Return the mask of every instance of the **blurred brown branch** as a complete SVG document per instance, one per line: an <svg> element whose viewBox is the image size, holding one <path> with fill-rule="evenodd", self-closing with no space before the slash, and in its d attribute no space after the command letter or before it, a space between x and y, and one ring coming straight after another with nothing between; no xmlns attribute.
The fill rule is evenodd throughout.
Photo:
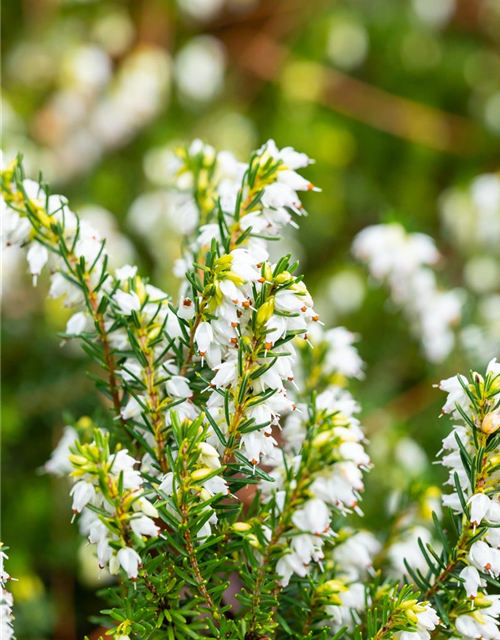
<svg viewBox="0 0 500 640"><path fill-rule="evenodd" d="M290 48L278 41L309 19L303 3L285 3L286 11L281 3L275 3L273 13L267 14L269 19L258 27L251 27L248 22L238 27L234 25L220 34L238 67L263 82L281 83L288 61L293 65L292 70L298 71L296 91L290 89L293 98L317 103L344 115L401 138L424 145L436 150L459 155L469 155L475 152L480 132L474 123L466 118L396 95L322 64L290 57ZM309 8L317 9L323 2L311 2Z"/></svg>

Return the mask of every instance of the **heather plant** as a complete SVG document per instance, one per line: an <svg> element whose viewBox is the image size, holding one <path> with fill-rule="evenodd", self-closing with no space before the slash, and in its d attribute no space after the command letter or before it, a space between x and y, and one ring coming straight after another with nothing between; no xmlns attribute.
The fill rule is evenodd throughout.
<svg viewBox="0 0 500 640"><path fill-rule="evenodd" d="M448 395L442 412L454 420L438 460L450 472L443 514L434 511L435 540L416 539L420 563L415 564L389 533L384 539L358 527L365 476L371 466L358 416L360 407L349 391L349 380L365 376L353 334L342 327L324 329L296 262L278 252L280 231L306 214L298 193L317 189L300 173L312 160L290 148L280 149L270 140L244 163L197 140L170 159L172 185L180 194L181 256L173 267L182 284L175 298L155 286L130 264L110 272L106 240L70 210L66 198L51 193L46 183L25 178L20 157L1 173L4 242L24 246L34 282L47 265L52 276L48 295L75 309L62 340L77 340L103 373L94 379L110 410L96 425L87 419L69 423L45 470L71 478L72 512L82 535L95 547L96 569L117 576L112 586L101 591L107 604L99 621L116 639L189 639L206 638L252 640L275 638L428 640L433 637L498 639L500 552L498 482L500 466L500 365L493 359L484 374L457 375L437 385ZM379 255L378 278L388 281L401 305L411 311L410 285L397 292L393 276L398 267L386 250L400 230L392 227L388 234L372 230L358 240L358 255L369 262ZM413 315L425 349L439 357L449 349L449 321L458 312L455 297L447 296L452 312L439 313L439 322L428 321L433 305L421 305ZM405 249L399 255L412 263L407 278L412 286L423 279L439 297L426 266L436 261L433 245L421 238L403 238ZM11 638L11 598L4 593L1 606L3 634ZM406 570L394 573L395 558Z"/></svg>

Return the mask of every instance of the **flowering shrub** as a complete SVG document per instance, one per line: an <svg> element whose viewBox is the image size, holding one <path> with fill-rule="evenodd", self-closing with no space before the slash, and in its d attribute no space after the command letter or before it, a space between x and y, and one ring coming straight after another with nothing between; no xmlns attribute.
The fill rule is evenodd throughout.
<svg viewBox="0 0 500 640"><path fill-rule="evenodd" d="M279 150L271 140L254 154L247 165L198 141L179 151L171 166L177 189L185 194L182 255L174 268L182 283L176 301L138 274L137 267L126 265L110 273L106 243L87 222L76 217L63 196L52 195L45 184L26 179L19 159L2 171L4 241L24 246L34 282L47 264L51 272L50 295L77 309L67 324L64 340L79 339L85 352L103 369L95 384L108 401L110 415L97 425L83 419L67 427L45 470L58 475L71 475L72 510L82 533L95 548L97 566L116 576L116 584L104 592L109 604L102 618L114 638L233 638L243 640L275 638L328 638L426 640L432 637L497 638L500 597L489 593L500 575L500 509L497 480L500 467L500 365L492 360L484 376L474 373L442 381L439 387L448 394L443 412L453 417L453 429L443 442L441 462L450 471L444 516L434 513L436 545L422 534L416 537L417 554L408 552L409 540L387 535L385 543L357 526L365 474L371 466L357 414L360 408L348 389L350 378L363 378L363 366L354 345L356 337L342 327L324 330L310 295L290 256L269 257L281 229L305 213L297 193L316 189L300 172L311 160L290 148ZM391 272L406 263L409 288L424 280L438 300L430 265L438 258L433 245L419 237L403 239L407 250L376 265L373 246L402 234L395 226L387 233L372 228L359 237L355 250L394 290ZM393 290L398 302L413 313L425 347L438 358L449 349L449 320L460 311L454 297L438 316L445 344L429 343L428 332L404 291ZM2 622L10 617L10 596L3 595Z"/></svg>

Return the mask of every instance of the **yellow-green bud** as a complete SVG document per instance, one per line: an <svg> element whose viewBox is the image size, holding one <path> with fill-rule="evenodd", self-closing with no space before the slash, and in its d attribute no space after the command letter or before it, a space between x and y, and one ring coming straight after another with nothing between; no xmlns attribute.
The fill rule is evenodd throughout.
<svg viewBox="0 0 500 640"><path fill-rule="evenodd" d="M142 303L143 303L146 297L146 291L144 283L142 279L138 276L136 276L135 279L135 291L139 298L141 302Z"/></svg>
<svg viewBox="0 0 500 640"><path fill-rule="evenodd" d="M336 579L332 579L325 582L319 589L320 592L326 591L329 592L344 592L349 589L344 585L342 581Z"/></svg>
<svg viewBox="0 0 500 640"><path fill-rule="evenodd" d="M84 456L74 454L70 454L69 456L68 454L68 459L73 465L78 466L86 465L88 461Z"/></svg>
<svg viewBox="0 0 500 640"><path fill-rule="evenodd" d="M315 436L311 443L313 448L319 448L323 446L328 443L331 439L332 435L331 431L324 431Z"/></svg>
<svg viewBox="0 0 500 640"><path fill-rule="evenodd" d="M214 471L208 467L204 467L199 469L192 472L191 474L191 478L196 481L200 481L204 479Z"/></svg>
<svg viewBox="0 0 500 640"><path fill-rule="evenodd" d="M401 609L405 610L410 609L411 609L416 605L418 604L418 600L416 599L412 599L406 601L401 604Z"/></svg>
<svg viewBox="0 0 500 640"><path fill-rule="evenodd" d="M269 263L266 262L264 265L264 277L268 282L272 281L273 277L273 273Z"/></svg>
<svg viewBox="0 0 500 640"><path fill-rule="evenodd" d="M241 533L249 531L251 529L251 525L247 523L243 522L237 522L232 525L232 529L237 532Z"/></svg>
<svg viewBox="0 0 500 640"><path fill-rule="evenodd" d="M271 297L260 307L257 313L257 325L261 326L265 324L272 317L274 310L274 297Z"/></svg>
<svg viewBox="0 0 500 640"><path fill-rule="evenodd" d="M283 284L287 282L291 279L291 275L288 271L284 271L278 275L275 279L276 283L281 284Z"/></svg>
<svg viewBox="0 0 500 640"><path fill-rule="evenodd" d="M252 533L250 533L246 538L250 544L252 546L258 548L260 545L256 536Z"/></svg>
<svg viewBox="0 0 500 640"><path fill-rule="evenodd" d="M231 280L236 286L240 286L244 284L245 281L242 277L231 271L227 271L224 275L225 275L227 279Z"/></svg>
<svg viewBox="0 0 500 640"><path fill-rule="evenodd" d="M211 498L211 494L204 488L202 488L199 495L203 501L206 501L210 499Z"/></svg>

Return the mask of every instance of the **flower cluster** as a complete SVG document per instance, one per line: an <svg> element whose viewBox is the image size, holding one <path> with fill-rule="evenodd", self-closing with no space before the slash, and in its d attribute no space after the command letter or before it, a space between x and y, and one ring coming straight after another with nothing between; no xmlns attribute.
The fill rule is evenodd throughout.
<svg viewBox="0 0 500 640"><path fill-rule="evenodd" d="M459 323L461 312L461 298L458 291L443 291L438 288L435 272L431 267L436 264L440 257L433 240L427 235L420 233L409 233L398 223L374 225L366 228L359 233L353 242L353 252L356 258L367 264L371 274L377 281L387 283L394 303L401 308L412 330L421 342L424 353L431 362L440 362L446 358L453 348L455 341L452 325Z"/></svg>
<svg viewBox="0 0 500 640"><path fill-rule="evenodd" d="M265 583L269 567L278 574L280 588L286 588L293 580L310 579L323 569L326 582L311 594L309 602L312 617L305 621L306 628L316 622L321 625L326 616L333 627L341 620L348 623L357 610L365 609L364 591L360 584L349 584L365 575L378 548L378 543L370 533L350 531L337 533L338 521L353 511L361 514L358 504L363 487L362 471L369 468L370 460L363 447L364 437L356 415L360 408L348 391L340 385L346 384L346 376L362 376L362 363L354 346L355 336L342 328L324 332L317 324L311 334L313 351L299 340L298 347L300 362L295 411L287 416L280 437L281 455L273 463L268 478L261 480L261 503L268 515L257 522L250 522L242 535L255 538L262 569L258 583Z"/></svg>
<svg viewBox="0 0 500 640"><path fill-rule="evenodd" d="M95 441L88 444L82 444L76 439L75 444L75 453L68 455L74 469L72 475L76 481L71 490L73 514L81 514L80 527L83 534L88 536L89 542L96 545L98 562L101 568L108 566L111 573L117 573L120 567L124 569L130 579L137 580L141 557L134 548L141 545L145 537L158 537L160 530L154 520L158 515L158 511L146 497L144 487L144 479L135 467L138 461L130 455L126 449L120 449L110 453L108 437L103 435L100 430L95 430Z"/></svg>
<svg viewBox="0 0 500 640"><path fill-rule="evenodd" d="M207 363L213 373L206 375L210 394L206 407L207 416L214 425L213 446L223 445L223 463L227 462L237 447L252 465L256 465L262 456L273 458L276 442L272 435L272 426L278 424L281 414L295 410L286 387L294 378L295 351L290 342L296 335L306 339L309 325L319 320L313 308L313 302L301 278L292 275L297 266L286 256L275 263L270 262L266 238L275 238L283 226L291 223L293 214L301 215L304 211L296 191L315 188L295 170L307 166L310 158L291 149L279 150L271 140L253 155L249 164L238 163L230 154L216 154L211 147L196 141L180 151L175 168L178 187L191 191L199 213L199 233L193 239L187 238L185 256L176 266L176 273L185 277L178 312L189 324L190 339L188 361L183 371L187 371L197 359Z"/></svg>
<svg viewBox="0 0 500 640"><path fill-rule="evenodd" d="M283 533L289 540L289 548L278 563L277 569L285 585L293 572L305 576L311 568L311 560L323 560L323 545L333 534L330 527L333 514L345 514L354 510L359 511L358 503L363 489L362 469L369 469L370 461L362 446L364 437L354 413L360 409L347 391L335 387L321 392L312 406L298 404L298 410L287 419L282 434L285 456L289 457L271 472L274 482L265 484L264 493L271 492L278 511L292 510L289 526Z"/></svg>
<svg viewBox="0 0 500 640"><path fill-rule="evenodd" d="M461 259L462 273L470 299L472 313L468 323L460 332L460 340L472 362L486 362L500 350L500 256L499 248L500 232L500 174L489 173L477 176L467 184L449 188L440 196L439 209L445 232L452 242Z"/></svg>
<svg viewBox="0 0 500 640"><path fill-rule="evenodd" d="M0 543L0 637L4 640L14 640L14 634L13 623L14 617L12 612L13 600L12 594L6 590L6 583L13 578L5 571L4 562L8 557L3 547L2 543Z"/></svg>
<svg viewBox="0 0 500 640"><path fill-rule="evenodd" d="M358 337L343 327L323 330L309 292L289 255L271 259L269 242L305 211L297 193L316 190L299 172L311 162L307 156L269 141L245 164L196 140L171 159L169 169L183 223L182 257L173 268L181 281L178 303L127 264L110 271L107 245L88 221L78 219L62 196L51 195L46 185L25 179L19 159L1 173L4 241L27 249L28 266L35 283L46 266L50 272L50 294L76 310L67 324L64 341L76 338L104 373L95 383L105 397L108 411L100 412L98 423L86 417L65 426L61 441L42 470L72 479L72 507L83 535L95 546L99 567L107 567L119 583L111 589L110 632L118 638L172 637L253 640L285 636L321 640L346 634L352 640L428 640L436 634L493 640L498 637L499 597L487 595L486 586L500 575L498 479L500 454L500 367L492 360L485 376L453 377L438 385L449 394L444 410L458 421L442 446L453 492L443 500L456 515L457 539L452 541L433 513L440 550L435 550L430 534L399 512L399 524L381 543L373 533L357 529L351 515L362 515L359 504L370 460L356 402L348 387L351 378L364 379L364 367L355 345ZM448 311L456 304L455 294L438 293L430 266L438 255L429 239L392 226L371 228L358 237L355 251L367 258L375 277L388 281L397 301L415 318L431 358L439 360L450 347ZM10 616L10 599L3 595L2 617ZM428 316L423 293L437 305Z"/></svg>
<svg viewBox="0 0 500 640"><path fill-rule="evenodd" d="M498 463L500 452L500 439L497 432L500 427L499 395L500 391L500 367L495 358L488 366L484 377L477 373L472 373L470 379L460 375L443 381L437 386L448 394L442 413L450 414L456 423L451 432L443 441L442 463L449 471L449 483L454 491L444 496L443 502L455 512L462 521L459 539L453 552L449 552L449 563L431 588L431 592L437 591L453 571L461 569L458 574L459 584L465 594L455 602L452 611L453 623L459 635L469 638L497 638L499 633L500 597L486 592L487 582L500 574L500 539L497 528L500 523L500 506L498 500Z"/></svg>

